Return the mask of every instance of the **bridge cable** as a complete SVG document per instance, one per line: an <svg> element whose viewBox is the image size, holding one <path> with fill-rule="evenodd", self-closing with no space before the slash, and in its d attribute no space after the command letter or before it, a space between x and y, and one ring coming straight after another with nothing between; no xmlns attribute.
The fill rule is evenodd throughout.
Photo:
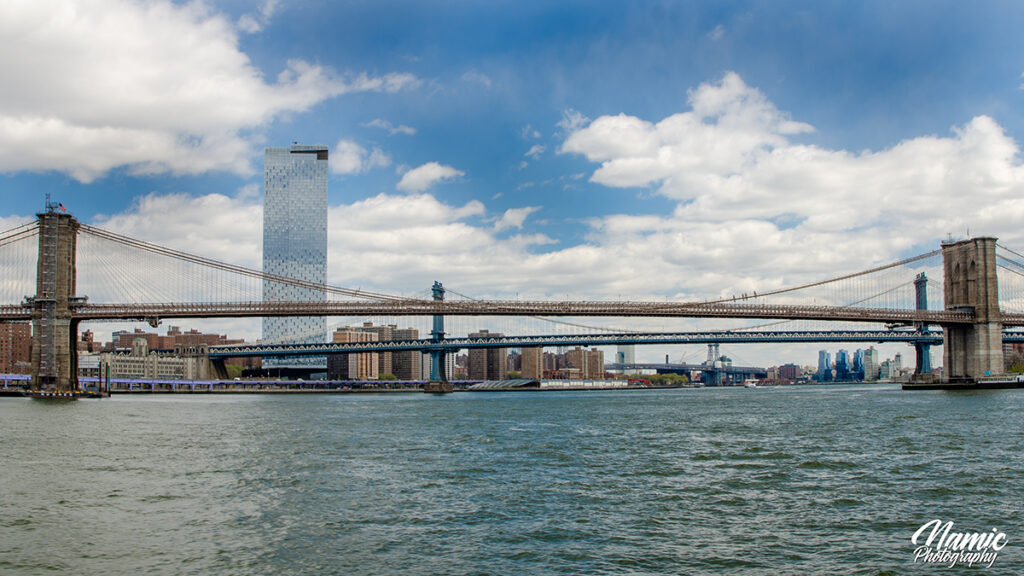
<svg viewBox="0 0 1024 576"><path fill-rule="evenodd" d="M317 291L359 298L396 302L407 302L417 300L415 299L374 292L337 287L265 272L227 263L164 247L157 244L139 240L104 230L100 228L82 224L82 230L97 237L160 255L254 278L272 281Z"/></svg>

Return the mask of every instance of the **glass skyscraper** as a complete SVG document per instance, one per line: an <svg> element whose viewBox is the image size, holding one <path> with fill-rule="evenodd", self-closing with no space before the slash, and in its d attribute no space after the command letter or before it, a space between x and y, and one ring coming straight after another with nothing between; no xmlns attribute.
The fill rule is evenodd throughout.
<svg viewBox="0 0 1024 576"><path fill-rule="evenodd" d="M265 272L321 284L326 282L328 148L324 146L294 145L287 148L266 148L265 153L265 174L263 228L263 268ZM262 328L263 341L285 343L324 342L328 339L326 317L264 317ZM263 286L263 301L326 301L326 294L321 291L265 280ZM289 358L264 358L264 368L326 368L326 357L293 357Z"/></svg>

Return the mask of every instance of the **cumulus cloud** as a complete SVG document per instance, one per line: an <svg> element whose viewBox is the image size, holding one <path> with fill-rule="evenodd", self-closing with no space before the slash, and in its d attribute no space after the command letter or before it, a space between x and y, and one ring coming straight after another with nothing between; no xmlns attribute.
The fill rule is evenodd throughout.
<svg viewBox="0 0 1024 576"><path fill-rule="evenodd" d="M278 10L280 6L280 0L265 0L257 12L253 13L245 14L238 19L238 28L247 33L253 34L263 30Z"/></svg>
<svg viewBox="0 0 1024 576"><path fill-rule="evenodd" d="M509 209L498 219L494 226L495 233L511 228L522 229L526 219L529 215L539 210L539 206L526 207Z"/></svg>
<svg viewBox="0 0 1024 576"><path fill-rule="evenodd" d="M246 196L234 198L218 193L195 197L180 193L168 194L151 193L136 199L128 210L118 214L97 216L93 224L110 231L210 258L253 268L261 267L262 204ZM174 214L175 218L168 218L168 214Z"/></svg>
<svg viewBox="0 0 1024 576"><path fill-rule="evenodd" d="M364 124L364 126L380 128L386 131L391 135L399 134L410 135L415 135L417 131L415 128L405 125L394 126L391 122L379 118Z"/></svg>
<svg viewBox="0 0 1024 576"><path fill-rule="evenodd" d="M458 177L464 176L464 172L447 165L443 165L436 162L429 162L404 173L396 188L403 191L410 192L422 192L437 183L451 180Z"/></svg>
<svg viewBox="0 0 1024 576"><path fill-rule="evenodd" d="M947 233L962 234L964 230L1003 237L1008 246L1024 245L1024 236L1011 221L1024 213L1024 173L1017 145L992 118L980 116L952 129L950 135L911 138L879 151L832 150L793 141L814 129L777 109L758 89L747 86L737 74L728 73L718 82L704 84L689 93L690 109L654 122L625 114L602 116L567 134L561 152L578 154L599 165L589 180L610 187L648 187L679 204L671 215L610 216L592 221L591 241L601 245L609 260L631 266L630 255L644 254L644 265L660 270L687 270L687 289L710 294L715 288L740 292L737 286L759 289L829 276L832 272L853 271L896 259L919 246L933 248ZM673 275L653 279L652 289L669 290Z"/></svg>
<svg viewBox="0 0 1024 576"><path fill-rule="evenodd" d="M329 158L329 166L332 172L338 174L355 174L365 172L376 167L388 167L391 163L391 158L378 147L369 152L363 147L352 140L340 139Z"/></svg>
<svg viewBox="0 0 1024 576"><path fill-rule="evenodd" d="M343 76L321 66L294 59L269 83L239 48L235 25L200 3L175 4L168 1L91 0L86 2L0 3L0 36L6 48L0 52L0 70L5 88L0 95L0 171L62 171L82 182L90 182L116 167L127 166L132 173L196 174L216 169L251 174L254 143L242 134L264 126L283 113L301 112L326 99L350 92L395 92L416 87L421 81L409 73ZM273 14L274 2L263 5Z"/></svg>
<svg viewBox="0 0 1024 576"><path fill-rule="evenodd" d="M534 144L524 155L532 158L535 160L539 158L542 153L546 150L545 146L538 144Z"/></svg>

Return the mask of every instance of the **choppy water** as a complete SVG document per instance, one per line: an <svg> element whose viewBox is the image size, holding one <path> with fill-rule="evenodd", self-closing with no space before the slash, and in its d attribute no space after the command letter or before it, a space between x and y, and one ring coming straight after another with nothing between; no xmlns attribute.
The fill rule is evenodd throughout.
<svg viewBox="0 0 1024 576"><path fill-rule="evenodd" d="M1024 574L1024 390L962 393L900 391L890 385L805 388L407 395L124 397L64 404L0 398L0 573L23 574L825 574ZM922 523L935 518L954 521L957 529L1005 531L1009 542L990 569L914 564L910 536Z"/></svg>

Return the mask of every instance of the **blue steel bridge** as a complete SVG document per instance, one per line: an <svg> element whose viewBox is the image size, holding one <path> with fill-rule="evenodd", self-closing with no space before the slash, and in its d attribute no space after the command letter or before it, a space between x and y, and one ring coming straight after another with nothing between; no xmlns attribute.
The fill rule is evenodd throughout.
<svg viewBox="0 0 1024 576"><path fill-rule="evenodd" d="M595 346L609 345L698 344L795 343L818 342L855 343L896 343L942 345L943 338L942 332L907 330L831 330L827 331L718 331L696 332L586 334L574 335L496 336L455 337L436 341L432 339L416 339L349 343L249 344L210 346L209 353L210 358L222 358L305 355L378 352L415 351L433 352L438 351L453 352L465 349ZM1024 342L1024 333L1006 332L1002 339L1007 342Z"/></svg>
<svg viewBox="0 0 1024 576"><path fill-rule="evenodd" d="M1024 256L986 237L944 242L939 249L889 264L817 282L711 300L632 301L567 299L530 301L454 299L437 283L430 298L412 297L312 283L210 259L79 223L71 215L50 209L32 221L0 235L0 322L31 321L33 342L31 367L34 386L63 391L77 388L76 339L81 321L144 320L155 326L168 319L288 316L377 317L432 317L431 339L342 346L333 344L265 345L213 350L218 357L257 355L322 354L362 351L424 350L436 356L464 348L638 344L826 342L907 342L921 349L942 342L944 375L952 381L968 381L1003 369L1003 347L1005 327L1024 326ZM578 317L717 318L792 320L861 323L869 330L833 329L813 331L658 332L648 333L603 330L599 334L498 336L491 338L452 338L444 329L445 317L574 318ZM264 283L279 283L308 289L323 296L312 302L263 301ZM894 330L880 330L869 325L886 325Z"/></svg>

